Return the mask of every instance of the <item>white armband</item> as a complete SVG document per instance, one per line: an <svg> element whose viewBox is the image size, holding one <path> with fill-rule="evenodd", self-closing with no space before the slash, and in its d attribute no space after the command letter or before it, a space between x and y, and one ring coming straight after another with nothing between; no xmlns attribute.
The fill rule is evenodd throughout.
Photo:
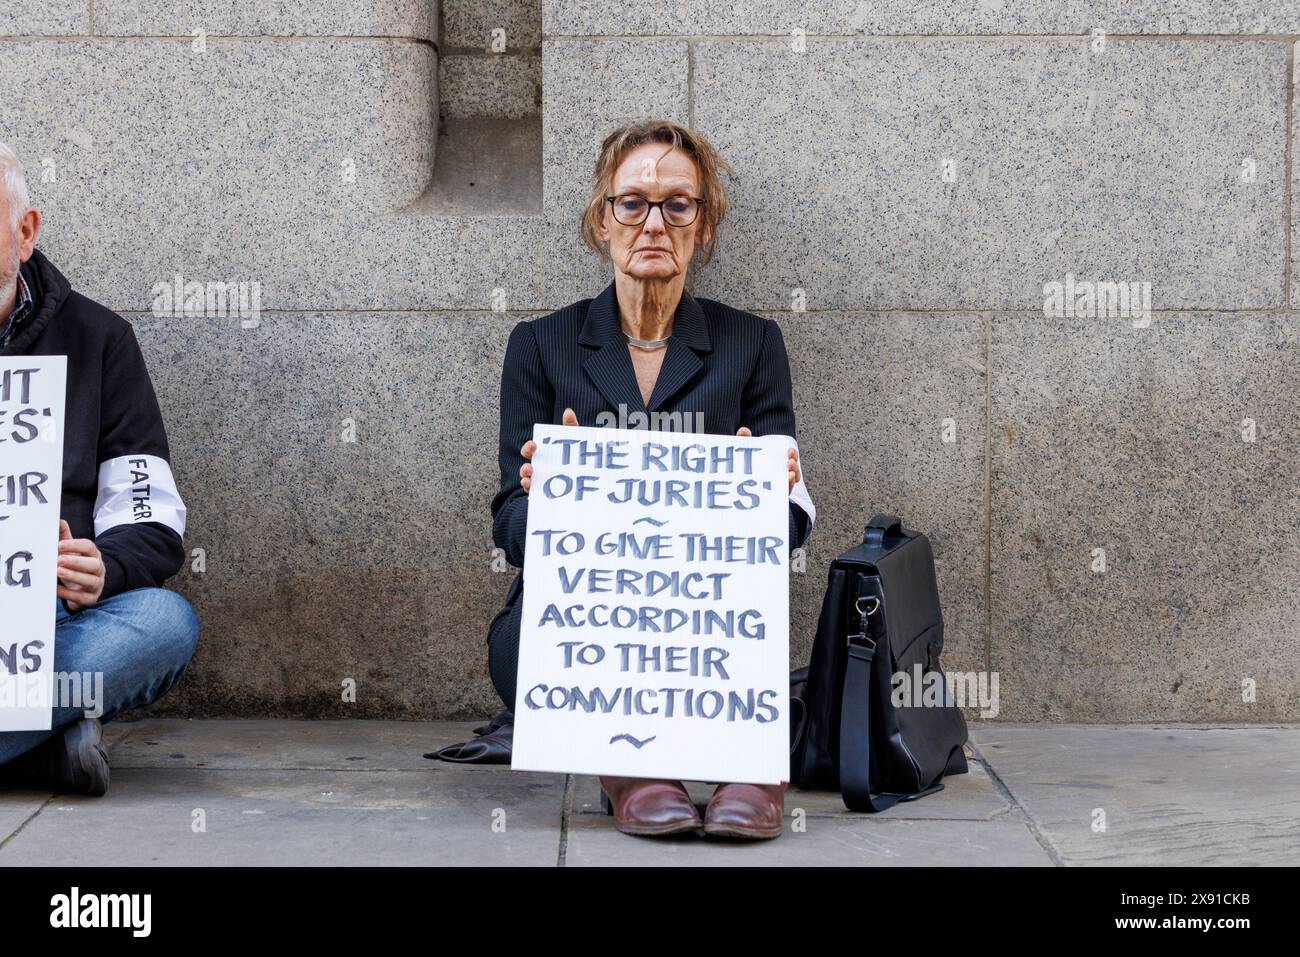
<svg viewBox="0 0 1300 957"><path fill-rule="evenodd" d="M116 526L148 522L155 522L165 525L183 537L185 528L186 508L179 494L169 463L161 457L141 454L118 457L101 463L99 468L98 491L94 509L94 526L96 537Z"/></svg>

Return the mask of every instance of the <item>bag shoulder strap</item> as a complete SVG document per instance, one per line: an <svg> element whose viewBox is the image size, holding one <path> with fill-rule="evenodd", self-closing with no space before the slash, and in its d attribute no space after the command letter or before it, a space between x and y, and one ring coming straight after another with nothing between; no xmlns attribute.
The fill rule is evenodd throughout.
<svg viewBox="0 0 1300 957"><path fill-rule="evenodd" d="M878 580L864 579L858 602L861 624L858 632L849 634L841 702L839 745L839 778L841 794L847 808L852 811L881 812L902 801L909 801L943 789L943 772L927 787L915 793L882 793L874 797L870 791L872 666L879 641L886 640L879 594L874 589L878 588ZM871 620L875 615L881 616L873 626Z"/></svg>
<svg viewBox="0 0 1300 957"><path fill-rule="evenodd" d="M839 752L839 778L841 794L847 808L852 811L883 811L897 803L903 795L882 795L874 798L870 792L871 740L870 725L871 673L875 646L849 643L841 708Z"/></svg>

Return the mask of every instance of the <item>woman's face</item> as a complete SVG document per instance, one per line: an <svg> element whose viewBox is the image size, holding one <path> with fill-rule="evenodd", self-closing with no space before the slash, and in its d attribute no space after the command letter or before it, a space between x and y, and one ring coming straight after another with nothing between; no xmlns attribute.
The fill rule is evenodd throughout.
<svg viewBox="0 0 1300 957"><path fill-rule="evenodd" d="M685 273L693 254L699 229L704 221L702 210L689 226L679 227L666 224L660 207L651 208L645 222L632 226L624 225L614 217L611 203L606 203L603 224L597 236L608 244L615 270L640 280L665 280ZM693 160L682 149L674 148L665 155L666 144L648 143L634 148L625 158L615 173L609 195L618 196L634 192L653 202L681 194L696 198L701 197L698 174Z"/></svg>

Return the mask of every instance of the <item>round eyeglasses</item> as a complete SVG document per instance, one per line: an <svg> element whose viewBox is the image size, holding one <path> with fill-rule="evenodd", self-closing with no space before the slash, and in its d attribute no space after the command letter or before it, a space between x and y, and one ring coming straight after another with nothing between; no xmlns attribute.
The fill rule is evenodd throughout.
<svg viewBox="0 0 1300 957"><path fill-rule="evenodd" d="M686 195L675 195L659 201L651 201L637 194L625 194L619 196L607 197L605 201L611 204L614 217L621 224L631 226L639 225L646 220L652 207L659 207L663 218L667 224L677 227L690 226L698 216L699 209L706 201Z"/></svg>

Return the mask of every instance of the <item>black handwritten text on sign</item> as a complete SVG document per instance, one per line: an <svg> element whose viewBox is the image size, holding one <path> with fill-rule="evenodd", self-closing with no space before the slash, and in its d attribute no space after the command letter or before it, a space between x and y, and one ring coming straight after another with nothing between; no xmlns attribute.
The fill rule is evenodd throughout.
<svg viewBox="0 0 1300 957"><path fill-rule="evenodd" d="M788 507L787 450L794 444L787 436L748 437L538 425L528 512L521 636L512 766L517 769L645 777L777 783L788 778Z"/></svg>
<svg viewBox="0 0 1300 957"><path fill-rule="evenodd" d="M62 430L66 391L66 357L32 357L0 358L0 732L50 729L54 651L57 549L62 477Z"/></svg>

